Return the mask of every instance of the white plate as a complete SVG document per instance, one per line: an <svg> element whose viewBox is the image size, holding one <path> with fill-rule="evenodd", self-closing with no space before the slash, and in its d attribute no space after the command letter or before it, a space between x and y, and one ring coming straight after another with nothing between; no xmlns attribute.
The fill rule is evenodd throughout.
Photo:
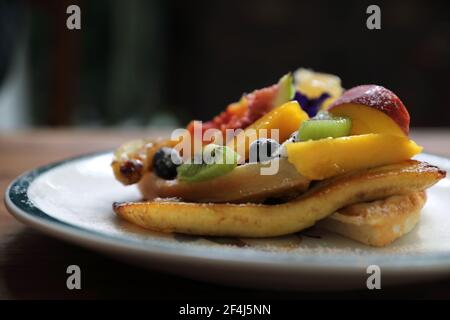
<svg viewBox="0 0 450 320"><path fill-rule="evenodd" d="M109 165L112 157L111 152L75 158L33 170L16 179L6 191L6 204L11 213L22 222L53 236L97 250L143 266L192 278L232 285L285 289L303 289L330 290L366 287L367 267L373 264L380 266L382 286L426 280L450 274L450 178L445 178L428 191L428 199L419 224L412 232L385 248L372 248L321 230L311 229L300 234L277 238L255 240L196 237L150 232L121 220L112 211L112 202L138 200L140 196L135 186L125 187L115 181ZM450 160L424 154L416 158L450 171Z"/></svg>

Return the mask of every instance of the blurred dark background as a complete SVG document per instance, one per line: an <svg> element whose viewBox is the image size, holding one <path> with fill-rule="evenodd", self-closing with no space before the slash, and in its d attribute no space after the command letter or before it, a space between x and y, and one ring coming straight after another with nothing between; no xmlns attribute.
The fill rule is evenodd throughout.
<svg viewBox="0 0 450 320"><path fill-rule="evenodd" d="M376 83L388 87L400 96L412 114L412 126L450 126L450 1L335 1L313 0L306 1L252 0L239 1L221 0L198 1L98 0L85 1L47 0L10 1L0 0L0 129L40 126L130 126L183 125L193 118L205 120L220 112L228 103L239 99L243 92L274 83L283 74L301 66L339 75L345 88L364 83ZM381 7L382 30L366 29L366 7L374 3ZM81 7L81 30L66 29L67 8L72 3Z"/></svg>

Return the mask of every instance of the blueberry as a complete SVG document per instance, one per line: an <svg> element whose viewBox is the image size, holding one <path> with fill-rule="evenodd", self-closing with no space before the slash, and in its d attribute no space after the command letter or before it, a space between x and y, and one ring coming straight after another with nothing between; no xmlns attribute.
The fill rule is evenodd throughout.
<svg viewBox="0 0 450 320"><path fill-rule="evenodd" d="M180 156L176 150L168 147L163 147L157 151L154 155L152 163L153 171L157 176L163 179L167 180L171 180L176 178L177 174L177 167L181 162Z"/></svg>
<svg viewBox="0 0 450 320"><path fill-rule="evenodd" d="M250 157L250 162L262 162L267 161L271 159L277 155L278 148L280 147L279 143L273 139L269 139L261 138L254 141L250 146L250 151L249 149Z"/></svg>

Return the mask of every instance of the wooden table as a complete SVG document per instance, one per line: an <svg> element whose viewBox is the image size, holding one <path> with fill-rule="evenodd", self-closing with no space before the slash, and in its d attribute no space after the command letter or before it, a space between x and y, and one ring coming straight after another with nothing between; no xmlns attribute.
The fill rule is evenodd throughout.
<svg viewBox="0 0 450 320"><path fill-rule="evenodd" d="M7 211L4 206L0 204L0 299L35 299L62 298L66 299L121 298L175 299L214 298L267 298L282 299L286 298L359 297L450 298L450 278L428 283L383 289L378 291L367 290L341 293L276 292L217 286L150 271L113 260L102 255L46 236L16 221ZM7 133L0 133L0 189L2 197L5 189L12 179L24 171L47 163L88 152L110 149L127 140L136 137L158 135L163 132L157 130L137 131L87 130L55 130L42 129ZM413 130L413 137L419 143L425 146L425 151L450 157L450 129ZM83 271L83 290L66 290L66 267L70 264L79 264Z"/></svg>

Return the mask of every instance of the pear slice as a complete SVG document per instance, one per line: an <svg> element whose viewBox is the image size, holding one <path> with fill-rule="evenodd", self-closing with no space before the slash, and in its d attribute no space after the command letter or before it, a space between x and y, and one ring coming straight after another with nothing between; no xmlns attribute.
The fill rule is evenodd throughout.
<svg viewBox="0 0 450 320"><path fill-rule="evenodd" d="M146 173L139 184L139 188L146 199L152 199L156 197L167 198L179 198L186 201L201 202L228 202L232 203L261 202L268 198L275 198L281 196L285 197L294 196L308 189L310 181L304 177L300 175L292 164L288 162L286 158L278 158L265 163L250 163L236 167L234 170L222 176L206 181L193 182L181 181L177 179L173 180L164 180L159 178L151 172ZM274 168L278 167L278 171L273 175L262 175L271 165Z"/></svg>

